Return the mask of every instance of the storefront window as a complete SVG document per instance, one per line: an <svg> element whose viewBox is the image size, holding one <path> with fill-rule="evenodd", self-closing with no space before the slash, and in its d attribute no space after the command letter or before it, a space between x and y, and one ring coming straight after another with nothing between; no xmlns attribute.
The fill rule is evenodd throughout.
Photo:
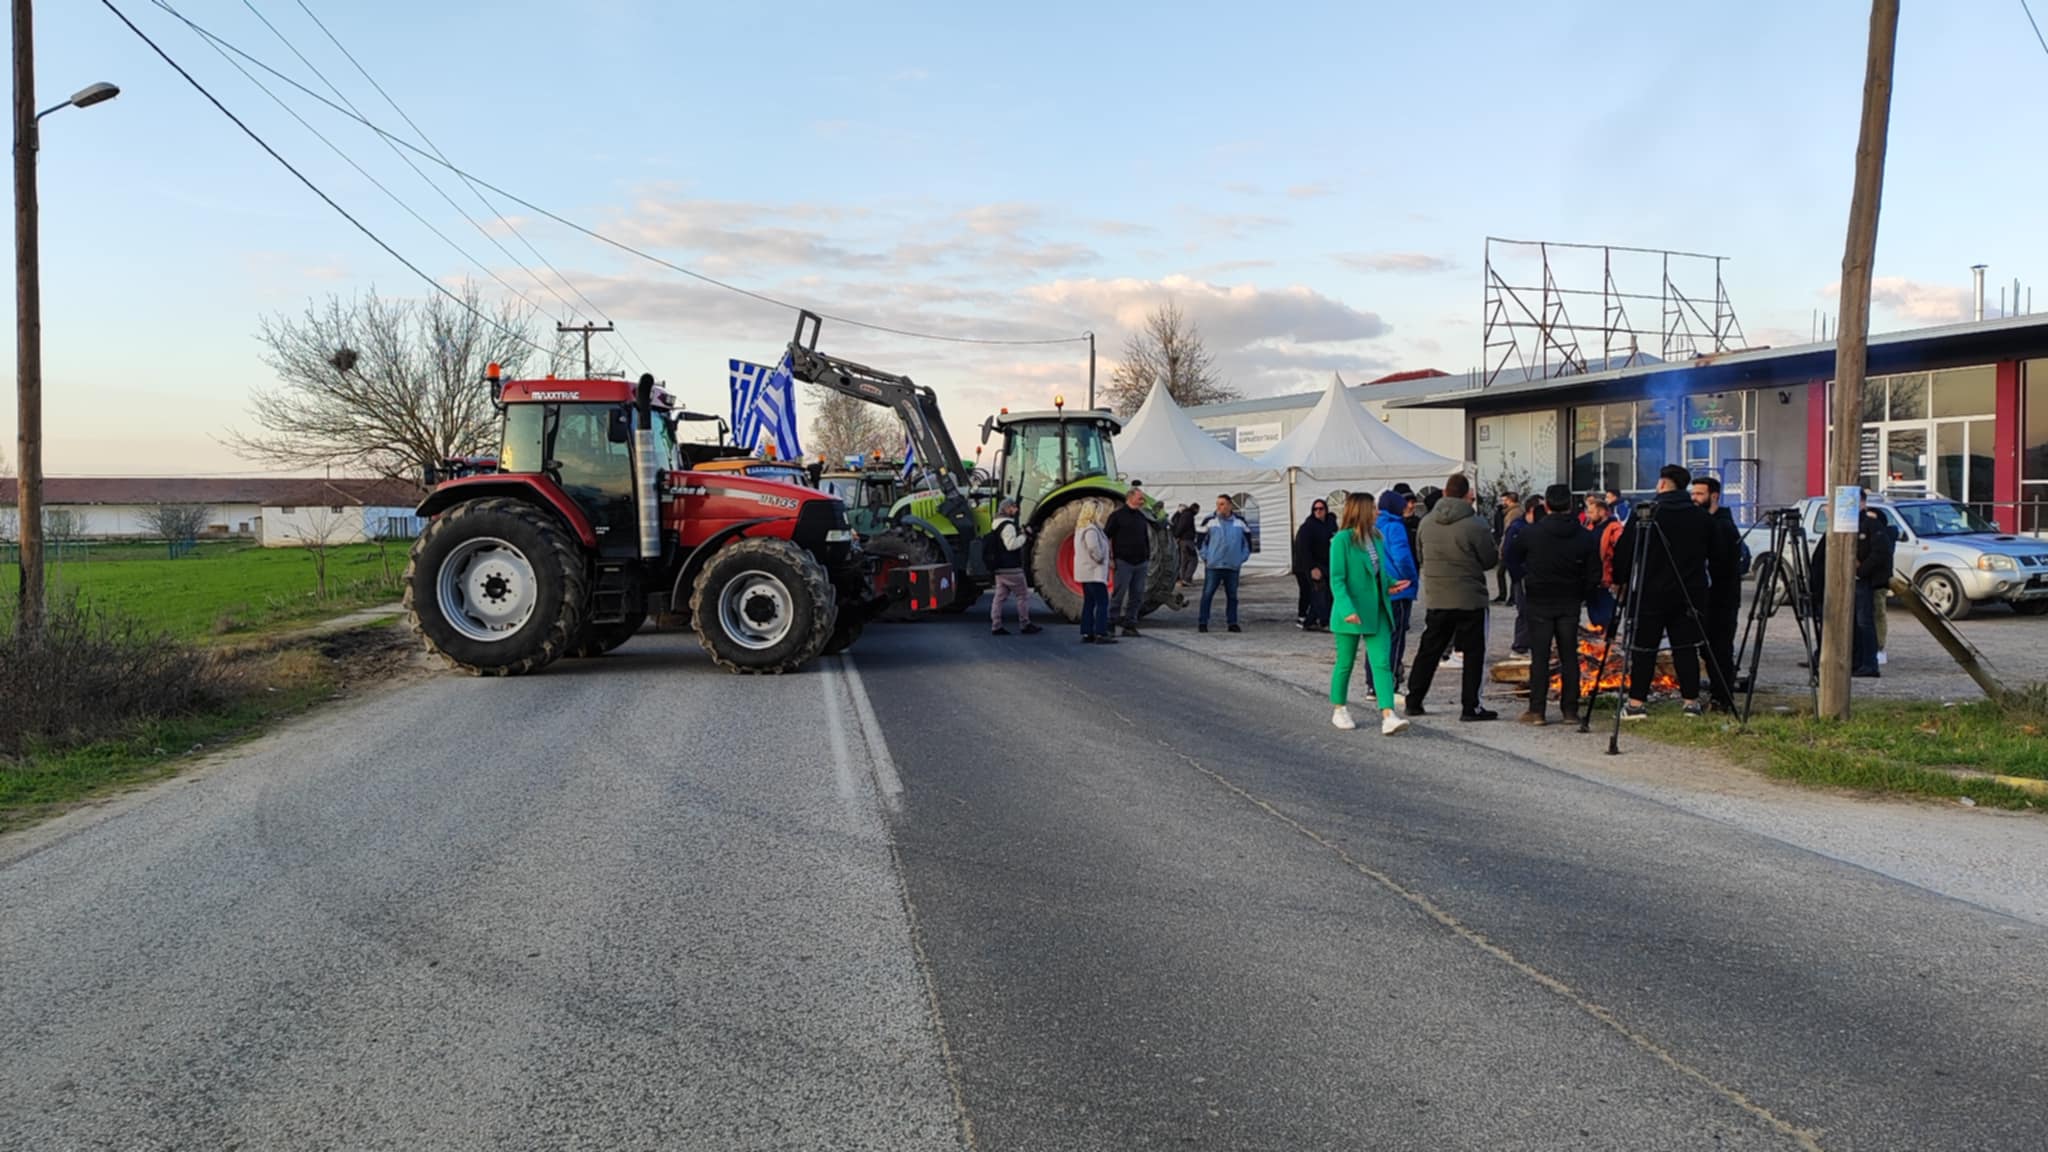
<svg viewBox="0 0 2048 1152"><path fill-rule="evenodd" d="M1938 418L1984 416L1995 412L1996 368L1990 365L1933 373L1930 394L1931 417Z"/></svg>
<svg viewBox="0 0 2048 1152"><path fill-rule="evenodd" d="M1890 420L1897 421L1925 419L1928 415L1927 376L1921 373L1890 378Z"/></svg>
<svg viewBox="0 0 2048 1152"><path fill-rule="evenodd" d="M1635 491L1653 491L1657 486L1660 470L1674 459L1667 436L1671 411L1675 404L1670 400L1644 400L1635 405Z"/></svg>

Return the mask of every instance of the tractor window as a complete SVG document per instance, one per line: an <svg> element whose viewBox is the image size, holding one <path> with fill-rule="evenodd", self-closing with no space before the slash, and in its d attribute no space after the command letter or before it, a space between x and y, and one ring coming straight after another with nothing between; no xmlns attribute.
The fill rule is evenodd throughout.
<svg viewBox="0 0 2048 1152"><path fill-rule="evenodd" d="M629 443L611 442L613 404L564 404L550 407L555 416L548 430L549 458L564 493L585 509L601 538L601 545L630 546L636 541L637 524Z"/></svg>
<svg viewBox="0 0 2048 1152"><path fill-rule="evenodd" d="M663 413L656 412L652 421L656 460L660 469L665 471L677 469L676 456L676 443L673 426Z"/></svg>
<svg viewBox="0 0 2048 1152"><path fill-rule="evenodd" d="M540 473L543 461L543 406L538 404L514 404L505 409L504 432L500 455L500 470L510 473Z"/></svg>
<svg viewBox="0 0 2048 1152"><path fill-rule="evenodd" d="M1064 425L1067 447L1067 470L1065 479L1070 481L1092 476L1115 476L1114 460L1109 441L1102 426L1094 423L1073 422Z"/></svg>
<svg viewBox="0 0 2048 1152"><path fill-rule="evenodd" d="M1059 425L1049 422L1014 426L1006 431L1002 494L1019 499L1022 513L1028 519L1034 506L1063 481Z"/></svg>

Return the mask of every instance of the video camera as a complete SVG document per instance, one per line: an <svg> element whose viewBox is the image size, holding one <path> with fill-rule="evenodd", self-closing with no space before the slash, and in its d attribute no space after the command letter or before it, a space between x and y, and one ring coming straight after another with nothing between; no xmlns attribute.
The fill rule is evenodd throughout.
<svg viewBox="0 0 2048 1152"><path fill-rule="evenodd" d="M1796 506L1787 506L1780 508L1765 509L1762 514L1765 521L1774 525L1781 524L1796 525L1801 522L1803 515L1800 509Z"/></svg>

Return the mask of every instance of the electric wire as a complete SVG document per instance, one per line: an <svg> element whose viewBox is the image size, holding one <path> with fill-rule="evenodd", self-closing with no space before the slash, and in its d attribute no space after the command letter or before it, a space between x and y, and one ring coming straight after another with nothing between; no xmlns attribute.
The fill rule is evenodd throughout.
<svg viewBox="0 0 2048 1152"><path fill-rule="evenodd" d="M403 255L355 216L289 161L214 95L139 27L111 0L100 0L105 7L183 79L265 152L364 236L437 292L482 323L544 355L553 355L554 350L536 343L524 334L502 324L477 309Z"/></svg>
<svg viewBox="0 0 2048 1152"><path fill-rule="evenodd" d="M446 154L413 119L310 7L305 0L296 0L299 8L377 93L433 153L437 160L451 169L483 207L526 248L528 252L595 315L611 324L611 318L541 252L510 217L496 207L467 175L454 168ZM608 341L614 336L634 361L640 364L643 371L649 371L647 363L623 332L604 333ZM556 297L581 319L587 319L555 291Z"/></svg>
<svg viewBox="0 0 2048 1152"><path fill-rule="evenodd" d="M509 201L595 241L700 282L771 306L792 311L807 310L805 306L725 281L665 259L565 217L427 152L366 118L338 104L207 29L162 0L152 1L217 49L236 56L338 114ZM995 346L1041 346L1080 343L1090 340L1086 334L1054 338L1020 339L958 336L905 329L808 308L822 318L851 327L909 338L959 344Z"/></svg>
<svg viewBox="0 0 2048 1152"><path fill-rule="evenodd" d="M2041 29L2032 12L2027 0L2020 0L2020 5L2025 13L2034 32L2045 53L2048 53L2048 37L2044 37Z"/></svg>

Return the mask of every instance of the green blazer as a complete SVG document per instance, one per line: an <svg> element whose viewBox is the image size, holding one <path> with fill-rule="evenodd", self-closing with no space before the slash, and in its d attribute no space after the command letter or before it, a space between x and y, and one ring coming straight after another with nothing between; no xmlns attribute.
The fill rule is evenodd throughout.
<svg viewBox="0 0 2048 1152"><path fill-rule="evenodd" d="M1372 551L1356 542L1351 531L1340 530L1331 542L1329 569L1332 604L1329 627L1333 632L1357 635L1374 635L1381 631L1381 621L1391 621L1392 613L1384 570L1384 543L1374 543L1380 554L1377 563ZM1361 623L1346 623L1346 617L1356 614ZM1381 611L1369 610L1376 600Z"/></svg>

